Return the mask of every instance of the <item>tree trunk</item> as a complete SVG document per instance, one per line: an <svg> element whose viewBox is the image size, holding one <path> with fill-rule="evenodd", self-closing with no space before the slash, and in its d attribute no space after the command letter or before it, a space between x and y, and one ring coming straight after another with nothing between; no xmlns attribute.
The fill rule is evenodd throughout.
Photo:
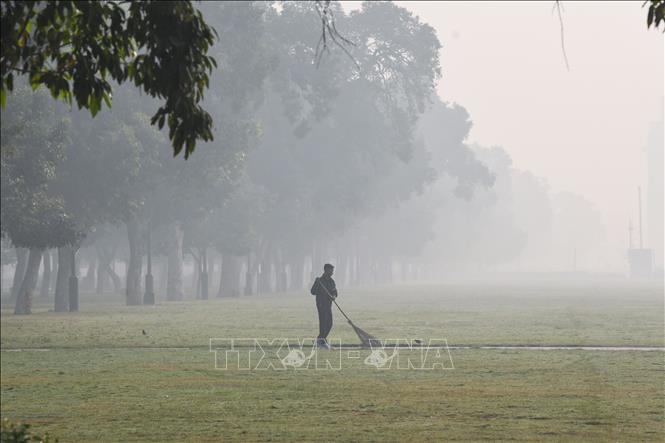
<svg viewBox="0 0 665 443"><path fill-rule="evenodd" d="M51 264L51 272L49 286L50 284L50 291L55 291L57 281L57 277L58 259L57 249L50 252Z"/></svg>
<svg viewBox="0 0 665 443"><path fill-rule="evenodd" d="M362 249L361 240L358 234L354 234L352 242L353 249L352 260L351 274L350 279L350 284L356 286L361 285L362 258L361 259Z"/></svg>
<svg viewBox="0 0 665 443"><path fill-rule="evenodd" d="M166 299L170 301L183 300L183 260L182 245L184 233L180 222L173 222L170 226L170 231L171 242L169 246L168 259Z"/></svg>
<svg viewBox="0 0 665 443"><path fill-rule="evenodd" d="M78 248L72 248L70 258L72 262L72 266L70 270L71 271L69 279L69 291L68 295L69 303L69 312L77 312L79 309L79 281L78 277L80 268L79 266L80 260L78 263L76 260L76 253Z"/></svg>
<svg viewBox="0 0 665 443"><path fill-rule="evenodd" d="M258 286L257 291L259 295L266 294L270 292L270 264L267 259L263 259L260 266L260 271L258 274Z"/></svg>
<svg viewBox="0 0 665 443"><path fill-rule="evenodd" d="M358 285L358 259L357 254L354 250L354 253L351 258L350 276L349 281L349 285L354 286Z"/></svg>
<svg viewBox="0 0 665 443"><path fill-rule="evenodd" d="M254 264L257 260L251 260L251 252L247 257L247 268L245 276L245 280L244 295L246 296L254 294L253 285L256 270L256 266Z"/></svg>
<svg viewBox="0 0 665 443"><path fill-rule="evenodd" d="M310 279L312 281L322 273L323 264L322 251L322 247L321 242L315 242L313 247L312 256L312 265Z"/></svg>
<svg viewBox="0 0 665 443"><path fill-rule="evenodd" d="M81 290L88 291L92 292L95 288L96 281L97 275L97 258L95 253L88 249L88 267L86 273L81 282Z"/></svg>
<svg viewBox="0 0 665 443"><path fill-rule="evenodd" d="M273 255L274 259L275 281L275 292L284 292L287 290L288 280L287 269L282 249L280 249Z"/></svg>
<svg viewBox="0 0 665 443"><path fill-rule="evenodd" d="M11 293L11 301L16 301L22 283L25 276L27 262L28 260L28 252L29 252L27 248L17 248L15 249L17 261L13 278Z"/></svg>
<svg viewBox="0 0 665 443"><path fill-rule="evenodd" d="M122 290L122 281L118 274L116 273L115 268L115 259L112 258L108 268L107 271L110 276L113 283L113 285L115 293L120 294Z"/></svg>
<svg viewBox="0 0 665 443"><path fill-rule="evenodd" d="M198 257L192 248L191 255L193 259L192 287L192 291L194 294L194 299L199 299L201 286L201 259L199 255Z"/></svg>
<svg viewBox="0 0 665 443"><path fill-rule="evenodd" d="M356 255L356 263L355 270L354 285L364 285L366 279L365 276L365 266L366 264L362 252L359 250Z"/></svg>
<svg viewBox="0 0 665 443"><path fill-rule="evenodd" d="M42 280L40 290L40 298L47 299L50 293L51 283L51 254L47 249L43 254L43 269Z"/></svg>
<svg viewBox="0 0 665 443"><path fill-rule="evenodd" d="M280 261L276 267L276 288L277 292L286 292L288 288L287 272L286 265Z"/></svg>
<svg viewBox="0 0 665 443"><path fill-rule="evenodd" d="M224 279L229 277L225 273L225 268L231 266L230 259L231 255L222 254L220 271L219 278L219 284L218 288L217 297L220 298L227 296L231 296L228 290L226 281Z"/></svg>
<svg viewBox="0 0 665 443"><path fill-rule="evenodd" d="M105 250L102 246L98 245L96 247L97 258L98 256L97 265L97 272L96 270L97 277L95 289L96 294L100 295L104 293L107 283L109 283L109 273L106 271L110 264L110 256L109 251Z"/></svg>
<svg viewBox="0 0 665 443"><path fill-rule="evenodd" d="M69 290L69 281L71 266L71 247L60 247L58 250L58 260L57 277L55 289L55 295L54 310L57 312L67 312L69 309L69 302L68 298Z"/></svg>
<svg viewBox="0 0 665 443"><path fill-rule="evenodd" d="M218 292L218 297L236 297L240 296L240 276L242 264L240 257L229 254L223 254L220 276L220 284Z"/></svg>
<svg viewBox="0 0 665 443"><path fill-rule="evenodd" d="M108 281L108 276L105 271L105 266L101 257L97 262L97 271L96 269L97 278L95 288L95 294L99 295L103 294L105 289L106 284Z"/></svg>
<svg viewBox="0 0 665 443"><path fill-rule="evenodd" d="M222 275L221 277L223 262L223 256L221 253L217 253L218 260L216 261L217 263L214 274L211 278L211 282L217 281L220 282L222 281Z"/></svg>
<svg viewBox="0 0 665 443"><path fill-rule="evenodd" d="M25 275L20 287L16 302L14 314L31 314L32 297L36 287L38 279L40 263L42 258L42 249L30 248L27 265L25 271Z"/></svg>
<svg viewBox="0 0 665 443"><path fill-rule="evenodd" d="M393 284L394 282L393 264L393 260L390 258L388 258L385 265L385 275L387 282L387 284Z"/></svg>
<svg viewBox="0 0 665 443"><path fill-rule="evenodd" d="M335 271L336 277L337 275L337 280L341 286L346 286L348 282L347 277L348 262L349 262L347 253L342 253L338 261Z"/></svg>
<svg viewBox="0 0 665 443"><path fill-rule="evenodd" d="M290 290L295 291L301 290L303 287L304 265L304 258L300 255L298 255L290 261L289 269L290 271L290 279L289 284Z"/></svg>
<svg viewBox="0 0 665 443"><path fill-rule="evenodd" d="M133 220L127 223L127 227L130 255L128 265L126 281L126 301L127 305L142 305L141 280L143 252L143 245L140 227L138 220Z"/></svg>
<svg viewBox="0 0 665 443"><path fill-rule="evenodd" d="M109 248L105 248L102 246L96 246L97 259L97 270L96 293L102 295L105 291L108 283L112 282L114 292L119 294L122 290L122 282L119 276L117 275L112 267L115 255L116 247Z"/></svg>
<svg viewBox="0 0 665 443"><path fill-rule="evenodd" d="M360 284L365 285L371 285L375 284L375 278L376 274L375 270L375 263L372 252L366 247L359 256L360 261L359 274L359 280Z"/></svg>
<svg viewBox="0 0 665 443"><path fill-rule="evenodd" d="M207 252L207 248L200 248L200 258L201 262L200 264L201 268L200 279L200 299L207 300L209 297L208 289L209 283L208 274L209 270L208 267Z"/></svg>
<svg viewBox="0 0 665 443"><path fill-rule="evenodd" d="M168 272L167 267L167 261L162 258L159 265L160 269L159 276L159 287L158 291L161 295L166 293L167 283Z"/></svg>

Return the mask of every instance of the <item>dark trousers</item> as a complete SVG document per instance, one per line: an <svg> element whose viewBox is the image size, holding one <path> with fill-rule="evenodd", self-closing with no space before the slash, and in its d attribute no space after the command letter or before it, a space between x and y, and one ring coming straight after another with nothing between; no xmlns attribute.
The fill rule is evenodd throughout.
<svg viewBox="0 0 665 443"><path fill-rule="evenodd" d="M318 312L319 320L319 332L318 339L326 339L331 329L333 324L332 313L332 301L329 296L325 295L316 295L316 303Z"/></svg>

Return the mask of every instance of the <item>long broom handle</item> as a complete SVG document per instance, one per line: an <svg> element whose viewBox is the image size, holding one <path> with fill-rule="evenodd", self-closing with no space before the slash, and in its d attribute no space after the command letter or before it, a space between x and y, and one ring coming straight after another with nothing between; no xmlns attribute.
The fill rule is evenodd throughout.
<svg viewBox="0 0 665 443"><path fill-rule="evenodd" d="M330 293L326 287L321 281L320 278L317 278L317 281L321 287L325 290L328 296L336 306L349 323L353 324L349 317L348 317L338 304L335 299Z"/></svg>
<svg viewBox="0 0 665 443"><path fill-rule="evenodd" d="M347 320L349 323L353 324L353 323L350 319L344 312L334 299L333 298L333 302L337 307L342 314Z"/></svg>

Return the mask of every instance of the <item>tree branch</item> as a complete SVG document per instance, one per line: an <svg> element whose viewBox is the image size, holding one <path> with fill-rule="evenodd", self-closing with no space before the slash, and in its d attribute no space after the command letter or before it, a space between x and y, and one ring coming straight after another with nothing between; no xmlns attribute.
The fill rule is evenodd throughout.
<svg viewBox="0 0 665 443"><path fill-rule="evenodd" d="M568 60L565 47L564 34L564 25L562 17L561 5L560 0L556 0L555 3L556 8L560 24L560 32L561 46L562 52L567 70L570 71Z"/></svg>

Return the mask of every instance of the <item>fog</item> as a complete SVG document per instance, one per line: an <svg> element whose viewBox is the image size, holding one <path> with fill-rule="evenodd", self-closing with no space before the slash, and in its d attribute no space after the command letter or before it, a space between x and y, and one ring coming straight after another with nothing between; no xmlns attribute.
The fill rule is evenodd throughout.
<svg viewBox="0 0 665 443"><path fill-rule="evenodd" d="M21 78L2 113L2 289L16 298L24 278L43 297L55 296L55 310L67 310L70 276L78 277L81 292L125 294L128 304L140 304L151 275L157 301L223 297L307 290L325 263L333 263L338 287L493 279L629 279L628 249L649 249L655 258L643 278L662 279L663 255L663 38L659 33L647 31L639 4L565 4L565 44L571 70L566 69L560 44L559 23L549 2L501 4L376 3L336 6L336 29L352 43L333 43L319 55L320 24L312 5L304 3L203 2L198 6L220 37L210 51L217 61L203 105L214 118L214 142L199 143L189 159L174 155L166 132L149 123L159 102L126 85L114 87L113 105L96 116L53 100L43 87L33 92ZM604 22L608 32L587 31L596 22ZM642 194L642 233L639 225L638 186Z"/></svg>
<svg viewBox="0 0 665 443"><path fill-rule="evenodd" d="M500 145L509 153L516 168L529 171L547 182L553 192L571 192L583 196L599 211L606 236L606 250L581 266L613 272L625 271L628 221L632 218L637 225L637 186L648 188L648 164L662 164L655 155L648 159L649 146L662 150L662 139L652 140L655 135L662 137L663 105L663 38L659 33L645 32L642 3L626 1L599 3L580 1L562 1L563 35L569 70L562 54L560 24L553 2L398 2L435 28L443 46L440 51L443 76L436 89L444 100L462 103L475 121L468 140L488 146ZM643 227L648 247L662 250L662 220L655 217ZM650 201L654 211L662 212L662 186L652 185L661 192Z"/></svg>

